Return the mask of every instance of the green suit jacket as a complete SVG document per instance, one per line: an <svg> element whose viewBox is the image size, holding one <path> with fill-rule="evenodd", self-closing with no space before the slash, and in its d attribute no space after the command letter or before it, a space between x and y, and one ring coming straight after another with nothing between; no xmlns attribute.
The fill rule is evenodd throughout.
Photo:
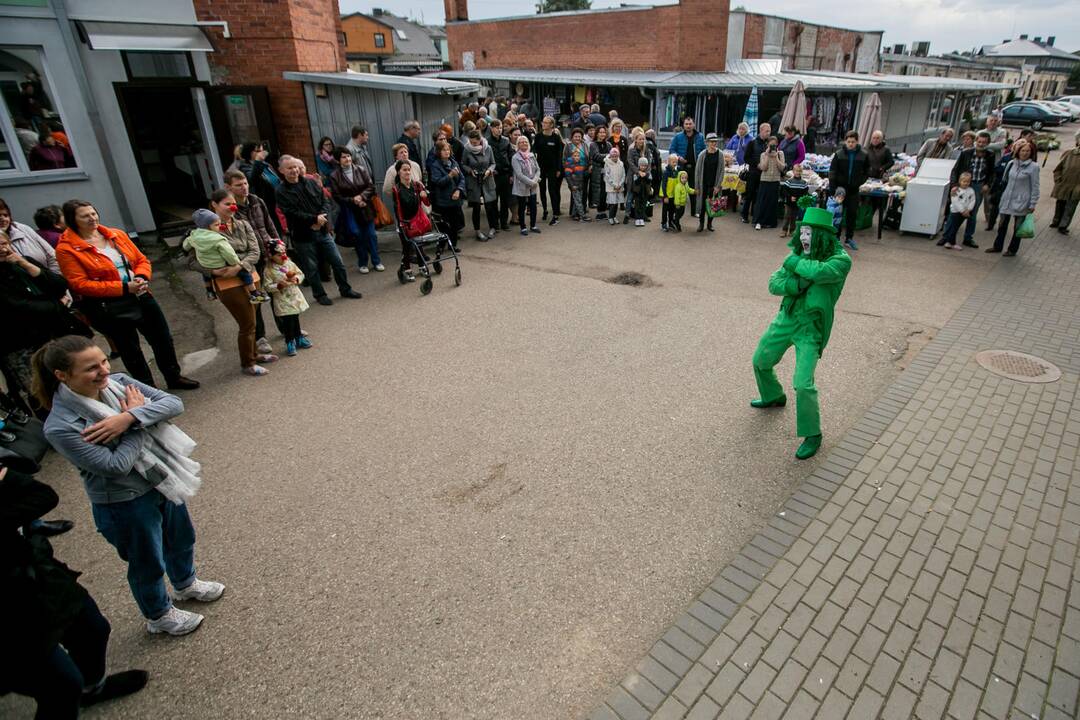
<svg viewBox="0 0 1080 720"><path fill-rule="evenodd" d="M769 282L769 293L782 297L781 311L790 315L799 322L813 323L820 333L822 338L819 356L828 343L834 319L834 310L851 267L851 259L833 237L831 253L819 260L803 255L801 245L786 258L781 268L773 273ZM822 255L813 251L811 255Z"/></svg>

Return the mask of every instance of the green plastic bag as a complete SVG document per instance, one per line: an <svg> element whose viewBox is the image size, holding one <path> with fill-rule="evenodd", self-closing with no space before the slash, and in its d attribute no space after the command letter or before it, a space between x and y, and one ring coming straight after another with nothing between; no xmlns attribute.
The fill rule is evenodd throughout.
<svg viewBox="0 0 1080 720"><path fill-rule="evenodd" d="M1035 237L1035 226L1033 213L1028 213L1017 229L1015 234L1017 238L1028 239Z"/></svg>
<svg viewBox="0 0 1080 720"><path fill-rule="evenodd" d="M861 204L858 208L856 218L855 229L861 231L869 228L873 226L874 209L871 204Z"/></svg>

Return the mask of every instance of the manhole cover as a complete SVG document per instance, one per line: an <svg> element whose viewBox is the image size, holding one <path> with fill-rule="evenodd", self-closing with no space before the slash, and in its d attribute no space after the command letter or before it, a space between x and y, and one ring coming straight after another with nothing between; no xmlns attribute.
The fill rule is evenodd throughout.
<svg viewBox="0 0 1080 720"><path fill-rule="evenodd" d="M1057 381L1061 376L1061 370L1046 360L1020 352L1004 350L986 350L975 354L975 360L979 365L994 373L1020 382L1033 383L1047 383Z"/></svg>

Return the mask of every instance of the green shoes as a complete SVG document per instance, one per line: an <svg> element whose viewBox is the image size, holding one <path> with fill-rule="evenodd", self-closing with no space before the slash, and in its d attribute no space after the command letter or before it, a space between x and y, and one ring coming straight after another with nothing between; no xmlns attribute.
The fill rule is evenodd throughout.
<svg viewBox="0 0 1080 720"><path fill-rule="evenodd" d="M822 435L817 435L806 437L795 453L797 459L807 459L815 455L818 451L822 443Z"/></svg>
<svg viewBox="0 0 1080 720"><path fill-rule="evenodd" d="M761 409L775 407L784 407L786 404L786 396L782 395L777 399L768 402L758 399L750 400L751 407Z"/></svg>

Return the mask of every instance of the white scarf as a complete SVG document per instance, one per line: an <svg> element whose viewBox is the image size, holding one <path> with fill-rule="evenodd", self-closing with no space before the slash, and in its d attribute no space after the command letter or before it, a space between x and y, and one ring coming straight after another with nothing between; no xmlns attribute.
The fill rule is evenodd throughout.
<svg viewBox="0 0 1080 720"><path fill-rule="evenodd" d="M148 438L133 468L145 478L149 479L149 471L156 470L164 479L154 488L171 501L179 506L195 495L201 484L200 464L189 458L197 443L171 422L161 421L143 428ZM57 394L65 404L77 410L85 420L94 423L122 412L120 402L125 396L124 387L111 378L101 394L102 400L92 399L74 392L64 382L59 385Z"/></svg>

